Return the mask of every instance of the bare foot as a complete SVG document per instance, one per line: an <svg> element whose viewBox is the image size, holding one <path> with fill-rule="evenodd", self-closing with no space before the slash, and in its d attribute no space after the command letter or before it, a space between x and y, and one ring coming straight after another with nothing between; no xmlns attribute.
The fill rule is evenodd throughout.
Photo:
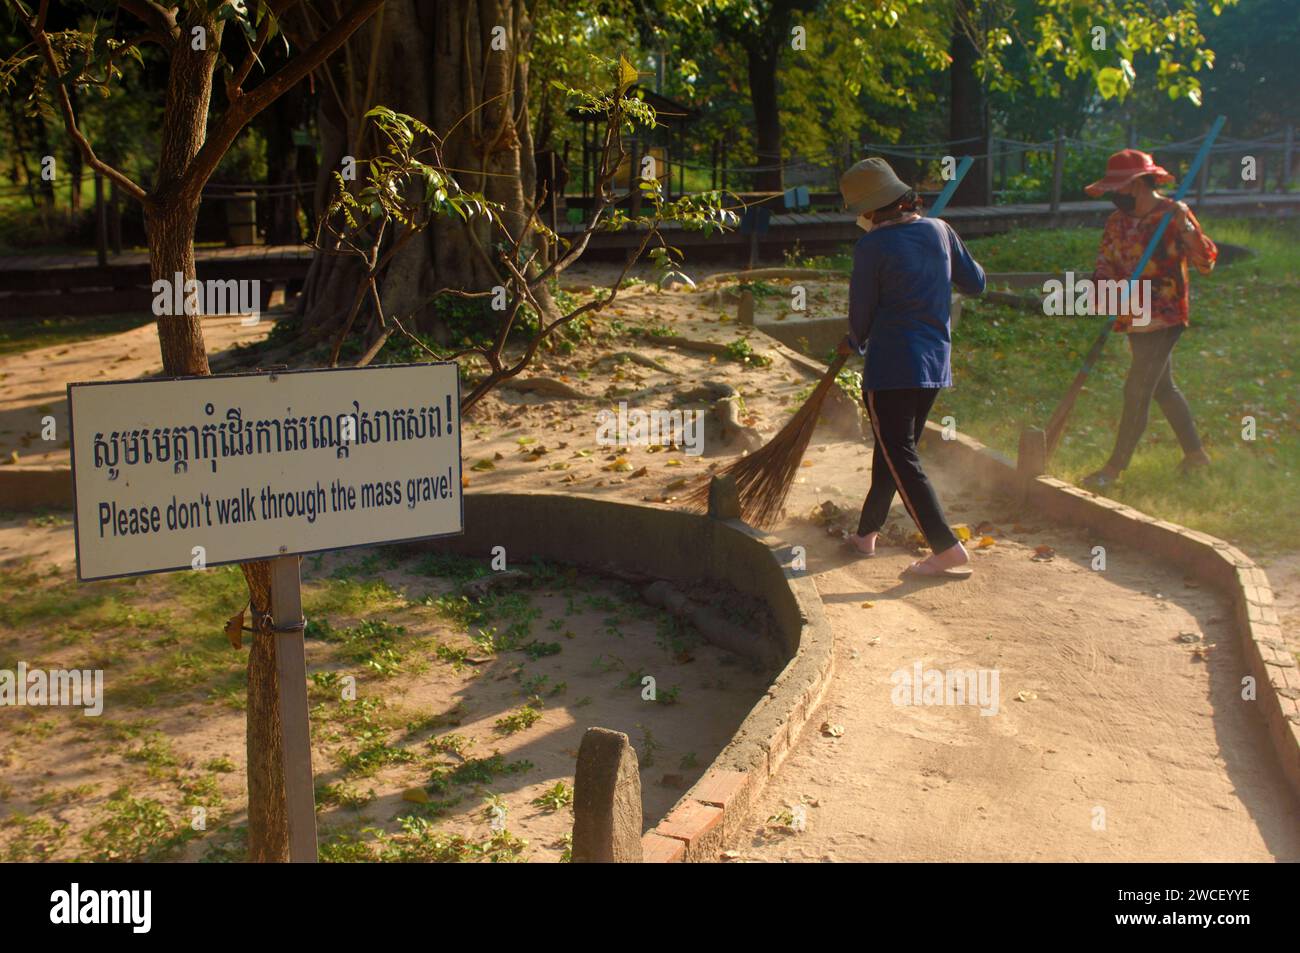
<svg viewBox="0 0 1300 953"><path fill-rule="evenodd" d="M968 567L970 556L959 541L955 546L941 552L933 554L926 559L915 562L906 569L906 573L922 576L968 576L971 571Z"/></svg>
<svg viewBox="0 0 1300 953"><path fill-rule="evenodd" d="M846 537L848 543L865 556L875 556L875 548L878 532L872 532L864 535L850 534Z"/></svg>

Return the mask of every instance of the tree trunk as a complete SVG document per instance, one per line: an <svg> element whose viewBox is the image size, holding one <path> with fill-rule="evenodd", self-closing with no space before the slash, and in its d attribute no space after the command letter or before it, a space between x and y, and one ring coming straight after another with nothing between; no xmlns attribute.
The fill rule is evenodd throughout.
<svg viewBox="0 0 1300 953"><path fill-rule="evenodd" d="M755 124L756 164L761 167L775 167L755 174L752 187L758 191L783 191L782 148L782 131L780 121L777 76L777 68L780 46L757 40L746 45L749 85Z"/></svg>
<svg viewBox="0 0 1300 953"><path fill-rule="evenodd" d="M165 280L171 288L179 275L181 282L196 279L196 272L193 239L199 203L179 195L167 204L153 203L146 209L145 220L149 244L151 277L152 281ZM164 376L206 375L210 373L201 324L202 314L159 314L158 329Z"/></svg>
<svg viewBox="0 0 1300 953"><path fill-rule="evenodd" d="M164 110L160 157L155 184L145 203L152 280L197 280L193 241L202 184L182 189L181 179L205 141L213 78L220 41L220 25L211 19L186 23L182 34L191 38L193 27L202 26L206 32L206 49L194 50L191 43L179 42L172 56ZM249 858L260 862L288 860L288 837L283 776L280 762L278 697L275 673L275 637L260 632L255 634L249 656L247 728L249 808L248 830ZM210 374L199 314L159 315L158 328L164 374L170 376L200 376ZM268 616L270 611L270 563L258 562L242 566L249 587L253 620Z"/></svg>
<svg viewBox="0 0 1300 953"><path fill-rule="evenodd" d="M354 66L348 73L336 72L334 86L340 93L323 92L318 122L322 133L322 177L338 170L345 154L358 159L357 180L364 178L364 161L380 146L371 135L357 136L365 110L380 104L420 119L445 138L442 155L463 189L480 192L502 206L500 214L512 238L528 225L535 179L532 143L527 121L527 51L531 29L523 0L389 0L382 14L353 36L349 46ZM468 224L454 218L439 219L395 256L379 280L384 311L445 342L448 323L432 297L443 287L482 291L503 283L495 265L493 246L509 238L494 232L485 218L472 219ZM346 318L364 271L354 257L319 254L314 259L298 306L304 332L327 334L338 330ZM504 27L506 49L494 49L495 27ZM365 309L353 328L366 329L373 314ZM390 229L389 241L401 234Z"/></svg>
<svg viewBox="0 0 1300 953"><path fill-rule="evenodd" d="M952 145L954 156L985 153L988 133L988 106L982 83L975 69L978 51L960 24L963 19L968 20L971 13L971 0L959 0L954 17L950 47L950 140L971 140ZM954 194L951 205L991 205L992 197L988 191L987 160L976 160Z"/></svg>

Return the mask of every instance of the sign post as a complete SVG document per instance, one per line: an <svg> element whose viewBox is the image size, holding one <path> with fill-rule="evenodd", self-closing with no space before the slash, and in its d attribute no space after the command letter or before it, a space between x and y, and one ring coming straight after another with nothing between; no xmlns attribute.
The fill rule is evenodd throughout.
<svg viewBox="0 0 1300 953"><path fill-rule="evenodd" d="M282 766L286 799L290 862L317 862L317 844L307 691L304 635L305 621L302 610L300 578L300 556L282 556L271 561L271 623L275 646L277 689L282 733L281 742Z"/></svg>
<svg viewBox="0 0 1300 953"><path fill-rule="evenodd" d="M458 370L454 363L436 363L69 385L75 526L79 580L91 580L178 570L201 571L223 564L270 561L269 615L253 619L257 637L273 639L281 753L290 861L316 862L317 849L300 568L302 554L463 533Z"/></svg>

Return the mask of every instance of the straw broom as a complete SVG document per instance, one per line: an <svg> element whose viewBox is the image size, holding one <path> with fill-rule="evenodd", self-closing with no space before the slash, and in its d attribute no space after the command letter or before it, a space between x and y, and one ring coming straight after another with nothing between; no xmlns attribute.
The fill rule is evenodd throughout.
<svg viewBox="0 0 1300 953"><path fill-rule="evenodd" d="M810 396L777 435L761 448L731 463L717 474L734 477L741 510L741 519L752 526L765 527L773 524L779 519L786 499L819 418L823 404L847 359L847 355L838 355ZM699 483L683 496L682 502L689 509L703 512L708 506L710 480Z"/></svg>

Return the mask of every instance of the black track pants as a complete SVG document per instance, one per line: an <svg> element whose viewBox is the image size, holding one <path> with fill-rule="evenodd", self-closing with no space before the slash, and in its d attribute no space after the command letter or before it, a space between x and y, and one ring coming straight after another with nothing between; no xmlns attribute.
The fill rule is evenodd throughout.
<svg viewBox="0 0 1300 953"><path fill-rule="evenodd" d="M886 521L896 490L901 497L908 512L934 552L941 552L957 544L958 540L947 523L936 495L922 468L916 445L924 431L926 419L939 392L936 387L891 390L867 391L864 396L875 439L870 489L862 510L858 528L859 535L879 531Z"/></svg>

